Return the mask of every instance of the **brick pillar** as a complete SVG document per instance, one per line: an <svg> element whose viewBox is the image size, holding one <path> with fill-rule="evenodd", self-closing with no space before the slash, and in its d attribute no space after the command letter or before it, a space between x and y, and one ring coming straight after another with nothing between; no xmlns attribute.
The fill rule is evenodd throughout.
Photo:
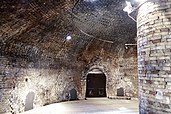
<svg viewBox="0 0 171 114"><path fill-rule="evenodd" d="M139 100L140 114L171 114L171 0L149 0L149 1L145 3L139 8L137 16L137 20L138 48L138 68L139 74L138 72L139 78Z"/></svg>

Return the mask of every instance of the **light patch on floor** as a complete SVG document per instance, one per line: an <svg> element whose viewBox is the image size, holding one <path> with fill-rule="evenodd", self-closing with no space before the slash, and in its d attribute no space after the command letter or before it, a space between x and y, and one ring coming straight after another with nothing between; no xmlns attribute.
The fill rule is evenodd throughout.
<svg viewBox="0 0 171 114"><path fill-rule="evenodd" d="M103 98L90 98L92 99L85 100L73 101L57 103L41 107L37 108L34 109L23 113L21 114L138 114L138 101L136 100L118 100Z"/></svg>

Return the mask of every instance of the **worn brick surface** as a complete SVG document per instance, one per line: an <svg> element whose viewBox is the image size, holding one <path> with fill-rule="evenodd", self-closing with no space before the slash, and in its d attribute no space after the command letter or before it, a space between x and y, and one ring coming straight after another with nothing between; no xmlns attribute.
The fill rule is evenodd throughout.
<svg viewBox="0 0 171 114"><path fill-rule="evenodd" d="M171 67L170 63L171 59L170 54L171 56L171 41L169 40L171 35L171 24L170 20L171 16L170 14L171 8L171 1L169 0L156 0L154 1L150 1L145 3L139 8L137 18L138 47L138 66L139 86L140 114L170 114L171 112L171 98L169 94L171 90L170 85L170 81Z"/></svg>
<svg viewBox="0 0 171 114"><path fill-rule="evenodd" d="M123 87L124 89L125 96L133 97L137 97L138 92L137 65L137 53L136 46L128 46L128 49L125 49L125 43L131 44L135 44L136 30L136 23L127 16L122 7L126 5L124 0L98 0L96 5L92 5L91 0L11 0L1 0L0 5L0 114L9 113L16 113L23 112L24 110L26 98L29 93L34 93L35 97L33 101L33 106L34 108L60 101L67 100L68 91L73 88L76 89L79 98L85 98L85 90L86 74L93 66L102 68L107 78L107 96L115 96L117 88ZM170 41L169 37L161 39L161 36L156 36L155 45L161 40ZM71 35L73 38L69 41L65 39L67 35ZM167 30L163 29L161 30L167 32ZM168 49L166 55L170 52ZM143 56L148 53L142 53ZM144 39L147 43L148 39ZM158 58L154 57L154 61ZM154 83L162 83L157 81Z"/></svg>

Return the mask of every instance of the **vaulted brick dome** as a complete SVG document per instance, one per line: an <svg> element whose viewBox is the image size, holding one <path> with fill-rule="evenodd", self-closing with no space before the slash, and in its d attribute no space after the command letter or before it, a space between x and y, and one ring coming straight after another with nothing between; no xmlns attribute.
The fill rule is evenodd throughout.
<svg viewBox="0 0 171 114"><path fill-rule="evenodd" d="M137 70L137 53L135 37L136 39L136 23L128 17L127 13L122 10L126 5L124 0L1 0L0 5L0 87L0 113L2 114L10 112L13 113L19 113L28 110L28 102L33 107L38 107L57 102L68 100L68 95L72 89L79 99L83 99L86 94L86 80L88 74L97 71L103 72L103 79L104 85L100 92L101 93L105 90L105 96L108 97L117 95L117 90L122 87L123 93L126 97L137 97L138 93ZM125 47L125 44L134 44L127 47ZM32 99L29 102L29 95Z"/></svg>
<svg viewBox="0 0 171 114"><path fill-rule="evenodd" d="M77 55L81 54L87 48L92 46L90 45L95 43L110 42L103 45L97 49L101 50L106 44L110 46L106 49L111 48L116 48L118 44L123 46L126 43L134 43L134 41L136 31L135 22L132 21L123 10L123 8L125 5L125 0L99 0L95 1L87 0L77 0L79 1L63 0L58 1L56 0L41 1L27 0L18 0L14 1L4 0L1 3L1 11L0 18L1 16L0 24L1 48L7 51L2 54L11 54L11 53L16 55L20 54L24 56L27 56L30 50L33 55L37 56L37 53L44 53L52 55L58 57L70 55L72 52L72 55ZM66 43L66 40L67 35L72 35L72 40ZM19 51L22 53L15 53Z"/></svg>

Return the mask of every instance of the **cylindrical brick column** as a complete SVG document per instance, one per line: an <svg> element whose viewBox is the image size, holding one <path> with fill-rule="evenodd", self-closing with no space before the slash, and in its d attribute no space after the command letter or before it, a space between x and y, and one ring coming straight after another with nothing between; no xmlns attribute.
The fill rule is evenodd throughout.
<svg viewBox="0 0 171 114"><path fill-rule="evenodd" d="M171 0L149 0L143 4L138 10L137 19L137 30L138 38L138 68L139 74L138 72L139 78L139 100L140 114L171 114Z"/></svg>

